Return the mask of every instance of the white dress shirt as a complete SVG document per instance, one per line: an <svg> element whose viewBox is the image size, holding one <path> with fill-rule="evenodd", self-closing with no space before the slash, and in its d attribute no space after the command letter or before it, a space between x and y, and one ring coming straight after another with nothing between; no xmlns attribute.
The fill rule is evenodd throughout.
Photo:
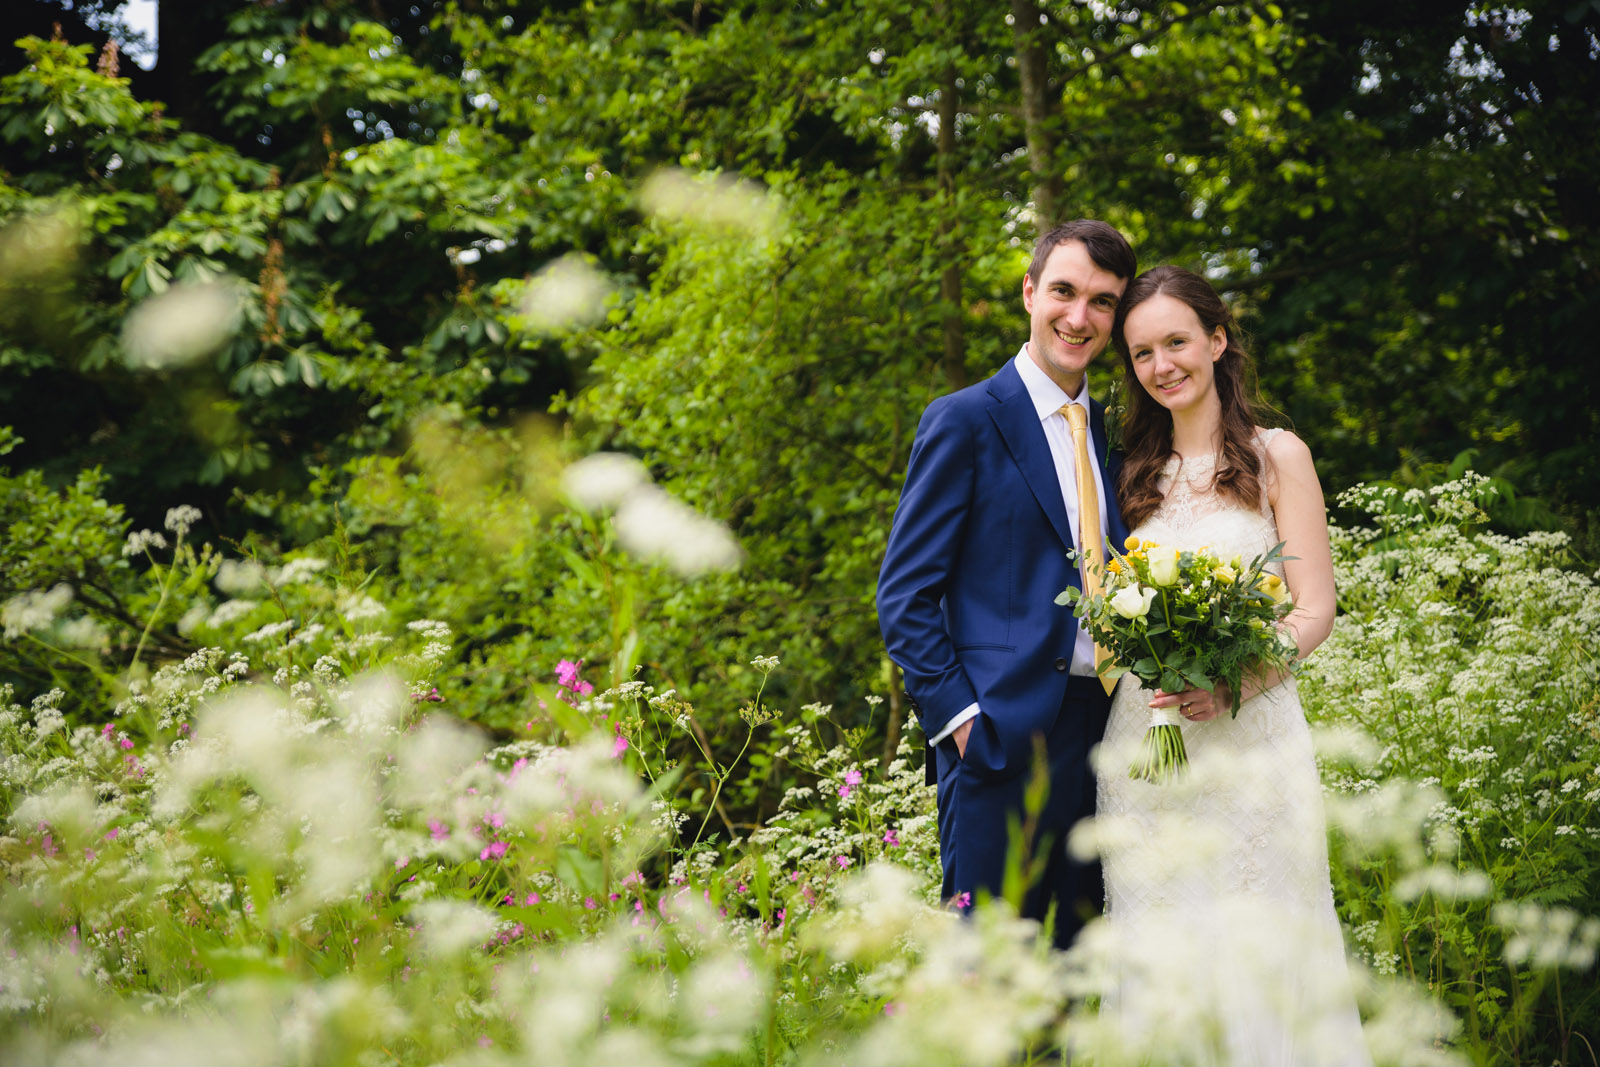
<svg viewBox="0 0 1600 1067"><path fill-rule="evenodd" d="M1090 415L1087 375L1076 397L1070 397L1032 360L1025 343L1013 361L1042 424L1052 457L1068 519L1076 541L1080 540L1075 455L1070 426L1059 408L1068 403L1079 405ZM1093 639L1085 628L1079 627L1069 666L1071 675L1096 676ZM950 735L963 723L975 717L980 711L979 703L973 703L954 715L930 743L937 744ZM1096 482L1102 532L1109 529L1106 513L1106 493L1100 465L1092 462L1092 476ZM1097 444L1094 438L1093 419L1087 421L1090 456L1097 454ZM1054 598L1061 590L1039 590L1040 595ZM1081 587L1085 587L1084 562L1079 561Z"/></svg>

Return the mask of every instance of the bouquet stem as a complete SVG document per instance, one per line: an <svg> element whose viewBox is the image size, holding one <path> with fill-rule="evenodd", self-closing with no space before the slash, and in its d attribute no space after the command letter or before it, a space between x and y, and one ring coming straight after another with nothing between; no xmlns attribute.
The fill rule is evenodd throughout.
<svg viewBox="0 0 1600 1067"><path fill-rule="evenodd" d="M1151 710L1151 723L1144 737L1140 751L1130 768L1129 777L1155 783L1168 781L1188 765L1188 759L1179 724L1171 709L1155 708Z"/></svg>

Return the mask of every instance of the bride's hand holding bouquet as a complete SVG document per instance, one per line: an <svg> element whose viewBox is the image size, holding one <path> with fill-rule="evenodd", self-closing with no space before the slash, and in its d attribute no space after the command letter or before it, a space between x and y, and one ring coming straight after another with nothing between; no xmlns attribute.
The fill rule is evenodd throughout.
<svg viewBox="0 0 1600 1067"><path fill-rule="evenodd" d="M1114 553L1102 576L1103 593L1089 595L1072 586L1056 597L1057 604L1072 604L1075 616L1110 657L1100 669L1112 678L1130 672L1144 687L1174 693L1200 688L1214 693L1221 683L1231 692L1231 712L1237 717L1245 674L1292 668L1297 651L1293 638L1276 624L1293 609L1284 580L1265 568L1285 560L1282 542L1245 565L1238 556L1226 562L1205 548L1195 551L1170 548L1129 537L1123 553ZM1130 776L1159 782L1188 763L1174 709L1153 707L1143 750L1130 771Z"/></svg>

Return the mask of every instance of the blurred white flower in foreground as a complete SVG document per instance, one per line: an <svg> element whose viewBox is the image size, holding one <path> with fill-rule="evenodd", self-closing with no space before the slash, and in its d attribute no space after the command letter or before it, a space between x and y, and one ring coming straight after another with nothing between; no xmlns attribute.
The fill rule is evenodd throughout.
<svg viewBox="0 0 1600 1067"><path fill-rule="evenodd" d="M680 574L691 577L715 570L735 569L742 563L744 553L724 524L703 515L651 483L649 473L637 459L620 453L597 453L570 464L562 474L562 487L574 506L589 512L615 508L613 520L619 543L629 553L646 560L664 563Z"/></svg>
<svg viewBox="0 0 1600 1067"><path fill-rule="evenodd" d="M214 583L218 590L236 598L265 591L267 575L264 567L252 560L243 560L223 559L219 564Z"/></svg>
<svg viewBox="0 0 1600 1067"><path fill-rule="evenodd" d="M663 219L756 233L771 230L781 218L773 201L762 187L747 181L726 176L696 175L682 169L663 169L647 179L640 191L641 206L647 212Z"/></svg>
<svg viewBox="0 0 1600 1067"><path fill-rule="evenodd" d="M48 591L38 590L25 592L8 600L0 610L0 624L3 624L5 639L11 639L31 631L43 629L51 625L73 598L73 588L65 583L59 583Z"/></svg>
<svg viewBox="0 0 1600 1067"><path fill-rule="evenodd" d="M648 560L659 560L684 576L695 576L709 571L735 569L742 562L743 552L728 530L720 523L701 514L655 486L641 486L628 494L618 508L614 521L620 543L630 553Z"/></svg>
<svg viewBox="0 0 1600 1067"><path fill-rule="evenodd" d="M625 454L604 452L590 455L570 464L562 473L562 488L577 506L586 511L615 507L631 491L650 482L650 477L641 461Z"/></svg>
<svg viewBox="0 0 1600 1067"><path fill-rule="evenodd" d="M9 222L0 231L0 283L19 281L32 281L59 271L75 258L82 239L82 227L73 214L63 210L52 210L26 215Z"/></svg>
<svg viewBox="0 0 1600 1067"><path fill-rule="evenodd" d="M493 913L482 907L459 900L447 899L434 899L421 902L412 909L412 918L418 922L423 943L428 950L442 957L449 957L461 954L487 941L494 935L497 923Z"/></svg>
<svg viewBox="0 0 1600 1067"><path fill-rule="evenodd" d="M124 323L122 340L126 359L130 366L148 369L167 369L190 364L214 352L229 340L239 327L241 315L238 296L231 285L219 281L204 284L175 286L141 303L128 316Z"/></svg>
<svg viewBox="0 0 1600 1067"><path fill-rule="evenodd" d="M1583 917L1570 909L1562 907L1545 908L1531 901L1497 903L1493 910L1493 921L1507 930L1508 935L1504 950L1507 961L1514 965L1526 963L1539 970L1563 967L1584 970L1594 965L1600 944L1600 919Z"/></svg>
<svg viewBox="0 0 1600 1067"><path fill-rule="evenodd" d="M523 299L521 311L530 328L544 332L552 332L571 327L580 327L598 321L604 313L606 299L612 288L611 283L582 256L570 253L550 263L529 281Z"/></svg>

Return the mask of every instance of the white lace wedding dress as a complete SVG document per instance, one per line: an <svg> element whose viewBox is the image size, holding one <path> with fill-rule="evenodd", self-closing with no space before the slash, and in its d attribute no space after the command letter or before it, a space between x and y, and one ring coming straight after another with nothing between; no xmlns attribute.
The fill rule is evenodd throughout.
<svg viewBox="0 0 1600 1067"><path fill-rule="evenodd" d="M1101 1015L1129 1042L1157 1062L1244 1065L1369 1065L1331 894L1321 788L1307 726L1293 678L1243 703L1235 719L1225 711L1210 722L1180 724L1191 765L1177 780L1156 784L1130 779L1127 770L1150 722L1150 693L1125 676L1117 688L1099 764L1096 836L1103 857L1109 916L1097 938L1115 975ZM1133 533L1142 540L1173 547L1209 547L1226 559L1237 553L1247 562L1279 542L1266 493L1266 445L1279 430L1258 432L1256 445L1263 458L1263 496L1259 511L1245 508L1211 490L1215 459L1170 460L1162 479L1163 505Z"/></svg>

